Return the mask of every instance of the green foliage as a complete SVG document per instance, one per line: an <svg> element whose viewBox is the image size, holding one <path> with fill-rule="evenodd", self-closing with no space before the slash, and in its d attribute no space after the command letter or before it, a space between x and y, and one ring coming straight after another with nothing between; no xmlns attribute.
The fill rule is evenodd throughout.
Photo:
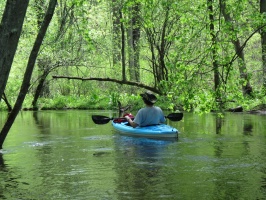
<svg viewBox="0 0 266 200"><path fill-rule="evenodd" d="M3 99L0 103L0 111L7 111L7 109L6 105L3 101Z"/></svg>
<svg viewBox="0 0 266 200"><path fill-rule="evenodd" d="M259 14L259 3L254 1L239 1L233 0L227 1L227 12L233 20L229 24L220 13L220 5L218 1L213 1L214 31L217 40L214 46L210 32L210 23L206 1L194 1L192 5L183 0L178 1L154 0L137 1L141 6L140 68L140 81L149 86L153 86L160 90L164 95L159 97L158 105L167 110L183 110L203 113L241 105L246 109L250 109L260 103L265 103L264 94L261 90L263 76L261 56L261 37L259 32L253 35L247 42L243 52L245 56L245 62L238 59L232 60L236 53L232 41L239 39L241 46L257 28L265 24L265 15ZM37 61L30 91L24 103L24 107L30 108L32 99L41 74L46 71L50 71L46 81L48 91L46 98L40 98L38 104L40 108L53 109L71 108L86 109L117 109L117 100L121 101L122 105L130 104L136 110L142 107L143 103L139 95L142 90L109 82L85 81L65 79L53 79L52 75L61 75L71 77L82 77L113 78L121 80L121 63L113 64L113 25L110 1L99 1L68 0L58 3L57 11L50 26ZM10 103L14 104L18 93L28 57L38 30L37 21L37 14L32 2L29 9L8 84L5 92ZM129 0L123 3L116 1L123 14L123 22L126 28L130 22L131 8L137 2ZM248 81L240 78L239 67L244 65L248 68L245 71L254 91L252 97L243 96L242 85ZM218 67L220 83L218 90L214 92L214 80L213 63L215 57ZM152 37L153 42L149 41L147 30L154 30ZM162 64L166 64L163 72L159 73ZM1 101L0 109L5 107ZM166 44L165 49L159 49ZM218 55L213 55L214 49ZM163 74L166 78L158 77ZM152 52L152 45L156 51ZM127 68L127 78L129 73Z"/></svg>

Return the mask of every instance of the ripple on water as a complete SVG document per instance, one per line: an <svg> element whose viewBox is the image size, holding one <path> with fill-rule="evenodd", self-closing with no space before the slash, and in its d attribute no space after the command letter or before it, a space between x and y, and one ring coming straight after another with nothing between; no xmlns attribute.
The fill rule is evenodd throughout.
<svg viewBox="0 0 266 200"><path fill-rule="evenodd" d="M45 146L50 145L55 142L51 141L39 142L35 141L31 141L29 142L24 142L24 144L26 144L31 147L41 147Z"/></svg>
<svg viewBox="0 0 266 200"><path fill-rule="evenodd" d="M109 140L113 138L113 136L101 135L95 135L91 136L83 137L83 139L88 140Z"/></svg>

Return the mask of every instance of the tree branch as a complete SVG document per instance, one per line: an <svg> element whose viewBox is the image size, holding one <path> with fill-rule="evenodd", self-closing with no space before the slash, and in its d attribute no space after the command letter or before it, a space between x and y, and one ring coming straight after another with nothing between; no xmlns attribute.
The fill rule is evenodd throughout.
<svg viewBox="0 0 266 200"><path fill-rule="evenodd" d="M58 79L72 79L86 81L91 81L93 80L98 81L115 82L115 83L128 85L135 86L137 87L146 89L158 94L161 95L162 93L161 91L154 87L151 87L141 83L137 82L122 80L115 79L109 78L90 78L82 77L64 76L60 76L54 75L53 78Z"/></svg>

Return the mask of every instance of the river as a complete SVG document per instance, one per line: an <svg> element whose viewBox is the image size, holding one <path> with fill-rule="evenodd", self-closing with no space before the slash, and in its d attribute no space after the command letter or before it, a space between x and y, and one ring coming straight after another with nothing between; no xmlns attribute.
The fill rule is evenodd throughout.
<svg viewBox="0 0 266 200"><path fill-rule="evenodd" d="M66 111L41 111L37 112L25 111L20 112L6 139L3 148L0 152L0 199L72 199L91 200L158 199L206 200L211 199L238 199L245 200L266 199L266 116L234 113L226 113L223 119L217 118L215 114L205 114L200 116L192 113L185 113L182 122L167 122L180 131L178 140L158 140L121 136L113 129L111 123L103 125L97 125L92 122L91 115L98 114L111 117L114 113L109 111L64 110ZM0 115L0 123L2 127L7 114L3 111Z"/></svg>

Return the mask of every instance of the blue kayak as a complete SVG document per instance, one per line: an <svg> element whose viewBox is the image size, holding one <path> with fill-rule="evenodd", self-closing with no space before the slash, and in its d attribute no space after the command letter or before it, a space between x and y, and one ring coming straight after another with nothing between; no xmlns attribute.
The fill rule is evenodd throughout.
<svg viewBox="0 0 266 200"><path fill-rule="evenodd" d="M114 123L116 122L112 121L112 124L114 128L122 134L134 136L146 137L151 138L177 138L178 136L178 131L177 129L165 124L154 125L142 127L138 127L134 128L133 127L128 125L128 122Z"/></svg>

